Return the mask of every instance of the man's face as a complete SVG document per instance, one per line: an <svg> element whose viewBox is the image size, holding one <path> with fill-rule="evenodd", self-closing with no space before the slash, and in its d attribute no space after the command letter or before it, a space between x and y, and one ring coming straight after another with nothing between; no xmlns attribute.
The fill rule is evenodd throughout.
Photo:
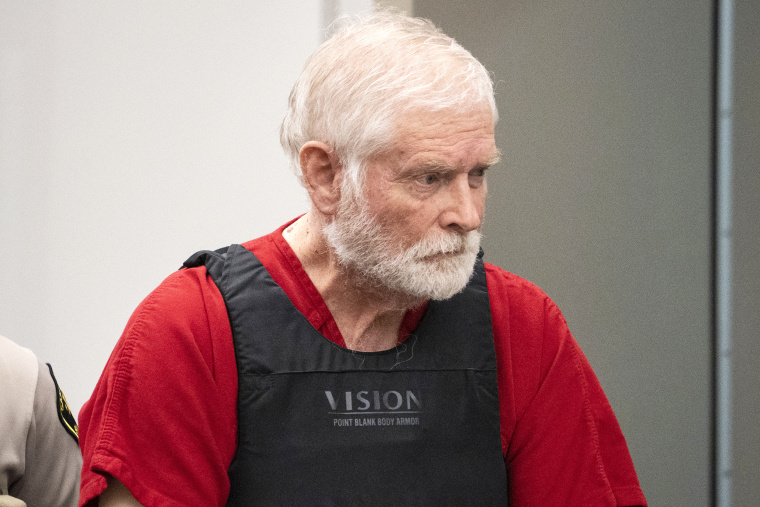
<svg viewBox="0 0 760 507"><path fill-rule="evenodd" d="M367 163L363 192L345 184L339 209L334 220L324 231L342 264L364 277L372 285L424 299L447 299L462 289L471 275L479 245L486 195L485 170L498 160L498 151L495 146L492 115L488 108L465 115L442 113L406 116L399 124L394 150Z"/></svg>

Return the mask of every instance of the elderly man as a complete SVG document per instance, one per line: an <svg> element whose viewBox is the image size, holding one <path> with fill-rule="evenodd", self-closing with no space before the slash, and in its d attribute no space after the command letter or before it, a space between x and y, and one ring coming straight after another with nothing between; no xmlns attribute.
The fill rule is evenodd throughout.
<svg viewBox="0 0 760 507"><path fill-rule="evenodd" d="M385 13L346 24L310 57L292 92L281 134L282 144L311 198L311 210L267 236L213 252L199 252L155 290L133 314L91 398L79 415L85 460L80 503L100 499L100 505L461 505L645 505L620 428L598 382L552 301L532 284L480 260L479 245L486 195L486 170L500 158L493 138L497 115L489 73L468 52L428 22Z"/></svg>

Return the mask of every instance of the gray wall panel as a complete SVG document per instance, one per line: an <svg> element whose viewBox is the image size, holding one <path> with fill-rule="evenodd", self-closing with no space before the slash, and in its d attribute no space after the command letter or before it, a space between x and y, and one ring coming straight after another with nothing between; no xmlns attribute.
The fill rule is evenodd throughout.
<svg viewBox="0 0 760 507"><path fill-rule="evenodd" d="M733 357L734 369L733 402L734 506L756 506L760 495L760 482L758 478L760 467L760 376L758 369L760 365L760 312L758 308L760 297L760 61L760 40L757 33L760 28L760 3L749 0L736 0L734 112L734 192L733 225L734 279L733 304L734 342Z"/></svg>
<svg viewBox="0 0 760 507"><path fill-rule="evenodd" d="M474 53L495 75L501 120L497 128L497 142L503 152L503 162L490 173L484 248L488 259L538 284L558 303L603 384L627 438L649 505L707 505L709 496L710 402L710 332L711 6L708 1L655 2L532 2L415 0L415 14L430 18Z"/></svg>

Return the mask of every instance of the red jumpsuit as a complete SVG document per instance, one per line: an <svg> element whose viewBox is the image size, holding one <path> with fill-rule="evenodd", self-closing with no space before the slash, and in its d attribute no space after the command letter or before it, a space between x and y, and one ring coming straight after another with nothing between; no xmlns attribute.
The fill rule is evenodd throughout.
<svg viewBox="0 0 760 507"><path fill-rule="evenodd" d="M142 302L131 317L91 397L79 414L80 440L84 458L80 506L99 495L106 486L105 473L117 477L143 505L224 505L229 491L228 469L236 448L237 372L229 323L223 299L203 267L174 272ZM646 505L619 425L598 381L555 304L535 285L488 263L486 269L496 351L502 440L511 506L625 506ZM327 338L345 347L335 321L281 232L288 224L274 232L243 245L255 254L309 322ZM400 331L400 340L413 330L422 315L422 309L408 312Z"/></svg>

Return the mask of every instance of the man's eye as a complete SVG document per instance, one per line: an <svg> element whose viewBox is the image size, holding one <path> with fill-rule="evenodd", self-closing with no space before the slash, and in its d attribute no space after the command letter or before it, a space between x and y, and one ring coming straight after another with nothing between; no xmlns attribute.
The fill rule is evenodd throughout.
<svg viewBox="0 0 760 507"><path fill-rule="evenodd" d="M481 184L485 179L486 168L476 168L469 172L469 179L472 185L477 185Z"/></svg>
<svg viewBox="0 0 760 507"><path fill-rule="evenodd" d="M419 181L425 185L432 185L436 183L440 180L440 177L436 174L431 174L433 173L429 174L426 174L420 177Z"/></svg>

